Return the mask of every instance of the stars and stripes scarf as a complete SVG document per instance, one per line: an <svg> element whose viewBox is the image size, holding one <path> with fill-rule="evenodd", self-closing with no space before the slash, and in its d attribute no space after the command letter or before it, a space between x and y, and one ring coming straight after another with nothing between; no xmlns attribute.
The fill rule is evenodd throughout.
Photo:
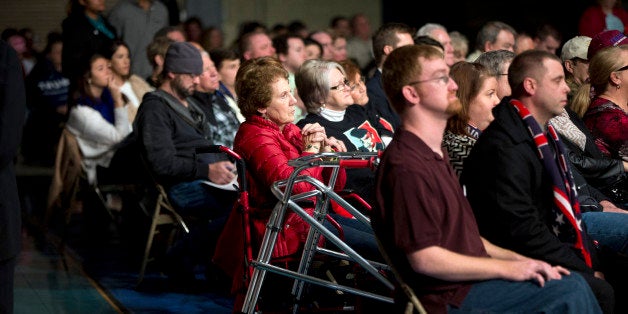
<svg viewBox="0 0 628 314"><path fill-rule="evenodd" d="M547 129L548 136L545 135L537 122L526 107L520 102L514 99L510 101L526 125L537 147L539 156L543 164L545 169L551 177L553 185L553 210L555 214L555 220L552 226L552 231L562 242L573 243L574 247L580 251L587 265L591 266L591 257L589 252L585 243L587 236L583 230L580 212L580 206L578 201L574 182L565 157L564 150L554 127L549 122ZM556 158L554 158L554 152L556 152Z"/></svg>

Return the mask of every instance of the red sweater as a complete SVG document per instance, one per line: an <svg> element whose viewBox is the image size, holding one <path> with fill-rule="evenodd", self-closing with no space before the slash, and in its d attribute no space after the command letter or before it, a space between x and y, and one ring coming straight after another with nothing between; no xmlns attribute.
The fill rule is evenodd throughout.
<svg viewBox="0 0 628 314"><path fill-rule="evenodd" d="M598 4L587 8L580 17L579 22L578 30L580 35L592 37L601 32L607 30L606 23L606 15ZM619 18L624 25L624 29L628 24L628 12L621 8L613 8L613 14ZM625 33L625 29L620 31L623 31L621 32Z"/></svg>
<svg viewBox="0 0 628 314"><path fill-rule="evenodd" d="M628 114L622 110L619 106L608 100L600 97L597 97L592 101L583 118L587 127L595 138L595 143L601 151L609 157L617 159L628 156Z"/></svg>

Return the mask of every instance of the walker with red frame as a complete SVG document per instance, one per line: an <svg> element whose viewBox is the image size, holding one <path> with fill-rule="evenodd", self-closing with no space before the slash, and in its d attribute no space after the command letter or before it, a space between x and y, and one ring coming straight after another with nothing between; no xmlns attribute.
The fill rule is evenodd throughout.
<svg viewBox="0 0 628 314"><path fill-rule="evenodd" d="M332 200L340 207L364 224L370 227L370 219L347 201L346 196L341 196L333 190L340 168L375 168L379 160L379 154L375 152L344 152L342 153L322 153L305 156L291 160L287 163L295 169L289 178L275 182L272 187L272 192L279 200L272 212L268 221L257 259L253 259L253 251L251 247L251 237L248 213L248 196L245 185L240 187L240 206L243 206L243 226L245 234L245 255L249 282L242 309L242 313L253 313L259 310L257 304L267 271L294 279L291 293L295 301L292 311L295 313L299 311L299 303L303 298L305 283L307 283L388 303L393 304L392 292L394 288L386 273L392 269L386 264L365 259L342 240L343 234L340 226L328 214L329 205ZM384 295L375 292L337 283L333 278L328 279L311 275L310 271L314 257L320 254L348 261L363 269L386 288L390 294ZM282 230L285 215L288 210L292 210L311 226L309 230L297 271L279 266L270 259L280 230ZM310 176L299 175L303 170L314 167L333 167L329 182L325 183ZM292 193L294 184L307 181L312 187L311 191L296 194ZM311 216L299 203L316 197L314 212ZM323 225L323 219L328 219L338 230L339 237ZM333 250L320 246L320 237L334 244L338 250ZM240 163L238 168L241 179L244 174L244 164ZM367 203L360 198L359 202L370 209Z"/></svg>

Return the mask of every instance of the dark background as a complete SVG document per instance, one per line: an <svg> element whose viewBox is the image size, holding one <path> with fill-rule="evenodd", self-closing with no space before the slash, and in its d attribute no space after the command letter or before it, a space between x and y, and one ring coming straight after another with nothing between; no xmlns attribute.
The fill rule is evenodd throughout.
<svg viewBox="0 0 628 314"><path fill-rule="evenodd" d="M529 0L525 1L491 0L474 1L468 0L439 0L427 2L423 1L393 1L382 1L382 22L402 22L417 28L428 22L442 24L450 31L458 31L466 35L469 40L469 52L473 51L477 32L485 22L492 20L498 20L509 24L519 32L524 31L533 35L537 26L543 23L549 23L556 27L563 35L562 43L577 35L578 19L586 7L595 4L595 0ZM410 7L419 7L414 10Z"/></svg>

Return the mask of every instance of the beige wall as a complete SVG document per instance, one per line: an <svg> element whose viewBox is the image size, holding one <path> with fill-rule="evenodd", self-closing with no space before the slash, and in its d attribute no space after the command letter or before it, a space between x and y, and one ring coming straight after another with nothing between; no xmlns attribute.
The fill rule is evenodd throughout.
<svg viewBox="0 0 628 314"><path fill-rule="evenodd" d="M366 14L370 20L373 31L381 24L381 1L377 0L253 0L223 0L223 8L224 20L223 27L226 37L226 43L230 43L236 35L241 22L251 20L258 20L270 27L277 23L287 23L295 19L300 19L311 29L326 27L333 16L340 15L350 16L359 12ZM0 19L0 29L11 27L19 28L30 27L35 31L37 47L41 49L45 44L46 34L54 30L61 31L61 23L66 15L66 0L27 0L11 1L1 0ZM119 0L106 0L107 11Z"/></svg>
<svg viewBox="0 0 628 314"><path fill-rule="evenodd" d="M22 0L20 1L1 1L0 18L0 29L4 29L8 27L20 28L29 27L33 29L36 37L35 42L36 47L42 50L45 45L47 33L54 30L61 32L61 22L66 15L66 2L63 0Z"/></svg>
<svg viewBox="0 0 628 314"><path fill-rule="evenodd" d="M327 27L331 18L337 15L341 15L350 16L356 13L364 13L370 20L372 29L375 30L381 23L381 1L377 0L345 0L343 1L331 0L236 0L234 1L223 1L224 23L224 30L228 40L232 40L237 33L239 24L243 21L252 20L258 20L270 27L277 23L288 23L295 19L300 19L307 25L310 30Z"/></svg>

